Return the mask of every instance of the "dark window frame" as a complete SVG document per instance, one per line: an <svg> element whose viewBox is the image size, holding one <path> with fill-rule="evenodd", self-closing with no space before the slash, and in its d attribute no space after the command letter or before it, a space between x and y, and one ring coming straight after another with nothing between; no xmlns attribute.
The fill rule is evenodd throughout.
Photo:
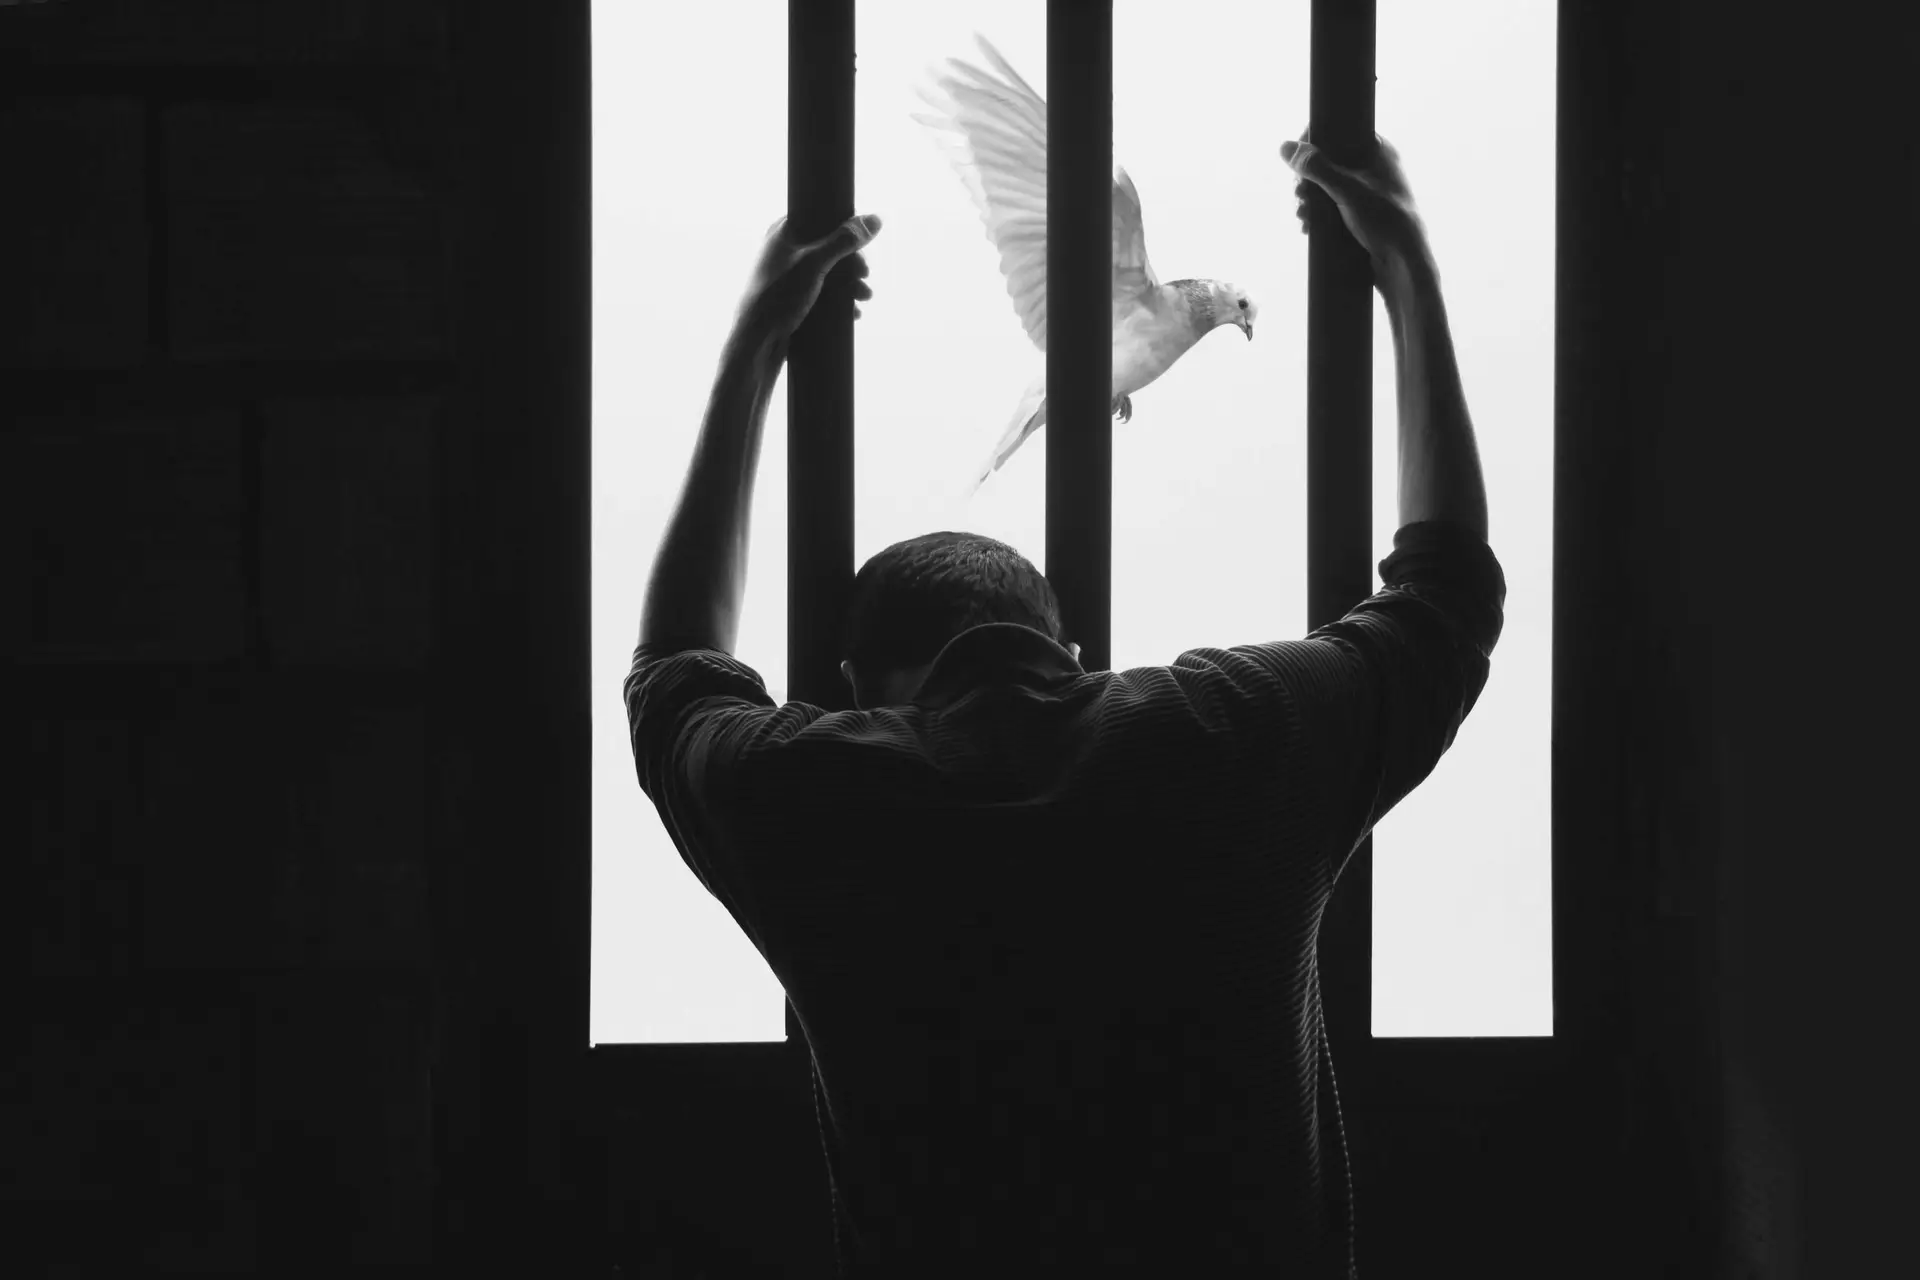
<svg viewBox="0 0 1920 1280"><path fill-rule="evenodd" d="M1371 1030L1372 840L1355 849L1328 905L1319 940L1325 1013L1336 1065L1354 1183L1361 1259L1404 1252L1370 1223L1425 1221L1433 1172L1454 1166L1465 1142L1503 1161L1536 1162L1557 1138L1536 1126L1554 1096L1597 1087L1604 1072L1592 1054L1611 1021L1603 963L1583 957L1580 938L1592 933L1568 907L1607 876L1587 865L1610 831L1597 792L1572 786L1575 763L1552 752L1553 1034L1539 1037L1374 1038ZM854 338L847 282L830 280L807 323L795 334L788 355L788 695L833 711L853 705L839 670L839 632L854 573ZM1372 531L1373 288L1365 254L1347 237L1309 236L1307 483L1308 628L1336 619L1374 590ZM1059 308L1049 323L1046 564L1087 670L1110 667L1112 425L1108 409L1111 345L1105 308ZM1093 296L1108 288L1111 154L1111 1L1049 0L1047 62L1053 163L1049 175L1049 244L1085 249L1049 254L1049 292ZM788 214L796 234L816 237L853 213L854 0L789 0ZM1569 292L1569 243L1591 235L1578 202L1593 181L1569 166L1566 140L1583 126L1568 72L1583 68L1563 4L1556 39L1556 142L1554 570L1559 585L1571 560L1594 551L1579 515L1592 509L1576 463L1599 418L1572 394L1565 373L1593 381L1566 318L1590 302ZM1351 160L1374 135L1375 0L1312 0L1310 115L1318 143L1336 160ZM776 1082L803 1105L810 1052L790 1002L784 1044L596 1045L587 1054L599 1105L642 1092L673 1064L699 1062L703 1071ZM1556 748L1570 709L1580 721L1580 619L1597 605L1557 586L1553 604L1552 727ZM1274 234L1294 233L1290 208Z"/></svg>
<svg viewBox="0 0 1920 1280"><path fill-rule="evenodd" d="M590 43L587 0L569 0L537 16L473 5L448 10L457 99L448 171L459 214L450 250L461 320L444 425L436 440L434 644L427 711L435 977L436 1258L497 1268L509 1252L554 1269L557 1249L586 1252L604 1230L611 1246L645 1254L657 1233L688 1249L701 1228L652 1212L677 1195L696 1207L717 1188L689 1183L683 1161L720 1125L761 1143L725 1184L758 1206L752 1241L773 1265L828 1250L827 1206L804 1043L588 1045L591 966L590 497ZM1679 1045L1710 1067L1713 1034L1638 1008L1652 974L1712 964L1711 882L1657 880L1672 767L1648 743L1664 726L1659 682L1670 675L1663 576L1642 567L1666 548L1637 507L1664 500L1652 473L1662 432L1681 429L1659 300L1669 295L1675 214L1661 212L1659 151L1672 75L1644 46L1651 18L1588 0L1562 0L1556 35L1552 842L1554 1036L1550 1039L1378 1040L1341 1030L1334 979L1365 995L1366 950L1341 931L1340 910L1368 907L1350 867L1322 932L1344 1115L1353 1151L1361 1267L1424 1274L1437 1258L1470 1260L1480 1275L1534 1274L1541 1256L1561 1257L1578 1274L1625 1274L1678 1231L1666 1197L1687 1180L1711 1188L1710 1156L1659 1138L1662 1115L1718 1096L1658 1062ZM850 542L824 592L808 596L797 574L795 624L809 608L835 622L831 587L851 570ZM813 688L829 706L841 687L825 667ZM1712 1138L1712 1115L1688 1123Z"/></svg>

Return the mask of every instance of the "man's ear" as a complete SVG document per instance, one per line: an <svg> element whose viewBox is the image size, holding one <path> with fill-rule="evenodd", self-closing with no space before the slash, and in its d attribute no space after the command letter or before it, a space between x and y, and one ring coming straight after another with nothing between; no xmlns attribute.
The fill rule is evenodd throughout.
<svg viewBox="0 0 1920 1280"><path fill-rule="evenodd" d="M843 660L839 665L839 670L851 688L855 685L853 673L850 662L850 660Z"/></svg>
<svg viewBox="0 0 1920 1280"><path fill-rule="evenodd" d="M1067 647L1076 661L1079 659L1080 651L1080 646L1076 643L1069 643Z"/></svg>

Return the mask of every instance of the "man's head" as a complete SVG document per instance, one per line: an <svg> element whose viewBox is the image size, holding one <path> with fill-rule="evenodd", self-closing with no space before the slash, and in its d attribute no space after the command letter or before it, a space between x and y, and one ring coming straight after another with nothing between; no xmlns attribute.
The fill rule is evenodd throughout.
<svg viewBox="0 0 1920 1280"><path fill-rule="evenodd" d="M854 690L856 705L863 709L909 702L938 654L956 635L972 627L994 622L1018 623L1040 632L1078 654L1078 646L1063 641L1058 601L1044 576L1014 548L984 535L943 530L893 544L870 558L856 575L844 631L842 673Z"/></svg>

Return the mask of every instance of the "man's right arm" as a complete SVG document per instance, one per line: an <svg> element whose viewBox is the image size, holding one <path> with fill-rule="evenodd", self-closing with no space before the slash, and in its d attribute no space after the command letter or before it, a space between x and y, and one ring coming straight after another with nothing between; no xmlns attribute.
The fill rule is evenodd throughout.
<svg viewBox="0 0 1920 1280"><path fill-rule="evenodd" d="M1456 523L1485 542L1488 530L1484 487L1440 290L1438 269L1396 148L1379 134L1364 164L1354 168L1331 162L1310 140L1310 127L1299 141L1282 143L1281 156L1301 178L1296 188L1303 231L1344 232L1365 249L1392 328L1397 370L1399 434L1399 525L1433 521ZM1339 216L1329 216L1328 200Z"/></svg>
<svg viewBox="0 0 1920 1280"><path fill-rule="evenodd" d="M1384 137L1361 169L1333 165L1311 142L1309 132L1280 150L1299 176L1300 217L1306 231L1342 225L1367 251L1392 326L1397 376L1399 502L1395 549L1379 566L1384 588L1302 640L1183 654L1176 666L1210 670L1220 683L1205 695L1218 707L1238 703L1246 724L1281 728L1257 752L1277 751L1275 763L1320 816L1335 875L1365 833L1433 770L1483 690L1504 620L1505 580L1489 545L1486 494L1433 256L1397 153ZM1341 222L1325 223L1326 210L1311 198L1315 187L1333 199Z"/></svg>
<svg viewBox="0 0 1920 1280"><path fill-rule="evenodd" d="M1320 686L1299 705L1309 748L1329 772L1322 780L1341 839L1358 839L1433 771L1483 689L1504 619L1505 580L1488 544L1488 515L1484 482L1433 256L1421 235L1377 277L1393 331L1398 399L1398 529L1394 553L1380 564L1383 589L1302 643L1322 647L1323 659L1341 671L1341 679Z"/></svg>
<svg viewBox="0 0 1920 1280"><path fill-rule="evenodd" d="M1321 809L1336 876L1353 846L1436 766L1483 690L1503 623L1506 587L1503 572L1487 543L1487 507L1480 467L1431 254L1421 253L1380 272L1377 281L1393 322L1399 409L1399 521L1394 550L1379 566L1383 589L1302 640L1235 647L1223 658L1190 651L1179 665L1211 665L1256 709L1252 722L1287 724L1290 730L1276 745L1302 789Z"/></svg>
<svg viewBox="0 0 1920 1280"><path fill-rule="evenodd" d="M1398 437L1398 522L1402 526L1431 521L1455 523L1485 542L1488 538L1487 502L1482 471L1450 333L1437 267L1424 241L1385 277L1380 288L1392 330L1397 379Z"/></svg>

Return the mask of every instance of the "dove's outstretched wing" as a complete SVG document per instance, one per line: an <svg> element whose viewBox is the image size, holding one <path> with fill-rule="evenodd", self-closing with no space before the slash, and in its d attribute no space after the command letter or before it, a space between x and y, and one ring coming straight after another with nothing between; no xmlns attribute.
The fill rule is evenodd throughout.
<svg viewBox="0 0 1920 1280"><path fill-rule="evenodd" d="M997 75L953 58L948 61L949 72L935 76L935 91L921 90L921 96L940 114L916 113L913 118L937 131L977 208L1001 260L1001 268L1020 320L1037 348L1046 350L1047 317L1046 212L1047 162L1046 104L984 37L975 38ZM1146 254L1139 196L1126 170L1117 167L1112 199L1113 307L1116 315L1135 310L1144 294L1160 286Z"/></svg>

